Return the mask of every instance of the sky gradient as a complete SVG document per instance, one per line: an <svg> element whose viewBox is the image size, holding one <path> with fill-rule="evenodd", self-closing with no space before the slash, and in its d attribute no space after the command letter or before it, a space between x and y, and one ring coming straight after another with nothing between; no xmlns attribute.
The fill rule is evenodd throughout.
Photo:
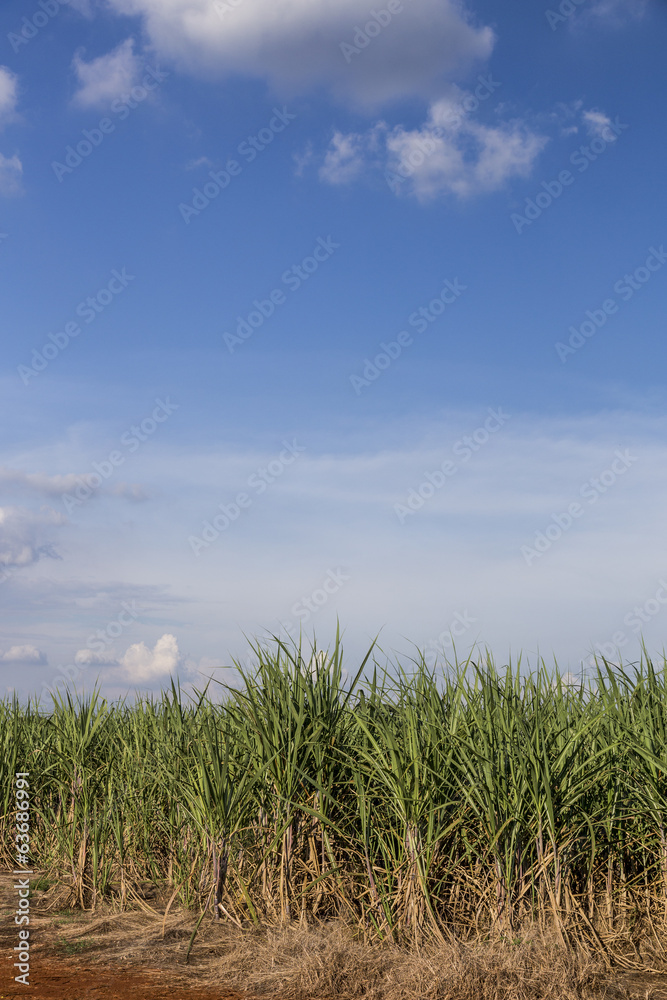
<svg viewBox="0 0 667 1000"><path fill-rule="evenodd" d="M247 656L247 636L303 631L328 645L339 617L351 658L361 656L374 636L389 655L426 650L428 662L488 645L500 662L522 650L529 663L541 655L576 673L596 649L632 660L643 637L650 652L662 652L667 617L665 314L667 204L662 96L666 88L667 6L654 0L594 0L510 9L485 1L393 0L370 7L361 0L7 0L0 14L0 272L4 337L0 458L0 658L5 692L42 695L68 677L78 685L100 682L106 695L202 682L212 666Z"/></svg>

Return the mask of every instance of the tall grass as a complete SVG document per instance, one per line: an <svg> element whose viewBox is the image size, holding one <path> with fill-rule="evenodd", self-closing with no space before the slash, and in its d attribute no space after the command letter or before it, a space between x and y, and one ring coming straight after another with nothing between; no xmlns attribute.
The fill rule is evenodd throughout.
<svg viewBox="0 0 667 1000"><path fill-rule="evenodd" d="M137 887L148 880L164 888L166 896L242 926L339 916L368 938L418 944L427 938L468 940L493 933L513 937L528 924L555 929L564 943L582 945L609 955L640 946L649 938L660 955L667 919L667 662L658 669L647 659L626 669L601 661L587 685L573 686L543 664L531 673L512 663L499 670L489 657L434 671L418 656L411 671L381 669L370 653L351 675L346 674L339 639L326 655L280 643L253 644L257 665L251 672L237 665L243 682L220 702L206 692L187 700L175 686L159 699L109 705L95 692L87 697L65 693L48 708L0 702L3 781L2 848L6 864L13 865L14 826L10 793L13 769L30 770L34 797L32 863L58 882L70 904L93 909L102 898L115 898L121 906L137 898Z"/></svg>

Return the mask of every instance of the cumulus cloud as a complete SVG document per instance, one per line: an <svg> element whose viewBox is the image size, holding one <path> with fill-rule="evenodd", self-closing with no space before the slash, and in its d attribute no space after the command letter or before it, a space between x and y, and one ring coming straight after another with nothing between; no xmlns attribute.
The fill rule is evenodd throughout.
<svg viewBox="0 0 667 1000"><path fill-rule="evenodd" d="M172 675L183 662L179 651L177 639L171 634L164 634L151 649L143 642L133 644L119 657L112 649L99 652L88 648L77 650L74 659L75 664L83 669L90 667L120 668L120 671L114 670L105 675L108 681L118 680L119 672L123 679L136 684L148 683L157 680L161 680Z"/></svg>
<svg viewBox="0 0 667 1000"><path fill-rule="evenodd" d="M73 99L73 103L82 108L97 107L103 108L111 104L113 100L129 92L136 83L141 70L141 61L134 51L134 39L128 38L110 52L89 62L84 61L80 53L76 54L72 64L76 72L80 85Z"/></svg>
<svg viewBox="0 0 667 1000"><path fill-rule="evenodd" d="M6 506L0 508L0 566L6 569L23 567L33 564L43 557L59 558L54 548L50 537L53 527L66 524L66 517L49 507L43 507L37 512L23 507Z"/></svg>
<svg viewBox="0 0 667 1000"><path fill-rule="evenodd" d="M432 102L426 121L419 128L407 129L400 125L390 128L382 121L364 133L334 133L319 171L322 181L337 185L350 183L370 169L382 169L391 188L396 193L411 193L424 202L445 194L462 199L500 189L510 178L529 176L538 156L549 140L548 136L537 131L535 127L518 118L491 124L477 120L469 109L476 109L480 102L470 93L453 87L450 95ZM610 116L600 109L586 109L580 99L568 104L558 104L552 112L537 119L564 138L585 129L589 136L613 143L617 136Z"/></svg>
<svg viewBox="0 0 667 1000"><path fill-rule="evenodd" d="M379 30L363 31L371 16L367 0L239 0L225 13L223 3L204 0L109 0L109 5L120 14L141 16L152 47L159 55L191 71L226 76L234 74L264 79L283 95L322 85L340 99L368 107L410 96L432 98L442 91L442 83L465 73L472 64L489 57L495 40L491 27L477 25L461 0L411 0Z"/></svg>
<svg viewBox="0 0 667 1000"><path fill-rule="evenodd" d="M460 198L497 190L512 177L529 175L536 158L548 140L517 119L494 125L485 124L472 119L464 107L471 95L458 90L455 97L442 98L432 103L426 123L417 129L409 129L399 126L389 129L381 122L365 135L335 133L319 174L323 180L337 185L356 179L367 165L382 166L392 189L397 193L402 191L414 193L420 200L428 200L444 194L452 194Z"/></svg>
<svg viewBox="0 0 667 1000"><path fill-rule="evenodd" d="M147 682L167 677L175 671L181 662L177 640L172 634L164 634L156 643L151 651L144 642L131 645L119 661L126 679L136 683Z"/></svg>
<svg viewBox="0 0 667 1000"><path fill-rule="evenodd" d="M220 0L107 0L117 14L140 16L151 46L160 57L190 72L219 76L237 75L265 79L282 98L321 87L336 99L369 113L389 102L421 97L430 107L429 117L420 129L390 128L380 121L365 132L335 132L319 169L321 180L338 186L358 179L370 165L396 171L408 162L410 184L403 186L424 200L448 192L460 197L499 188L510 177L527 175L546 140L518 120L489 126L466 119L460 128L438 130L441 110L468 96L455 83L490 56L496 39L491 28L474 20L465 0L410 0L397 12L377 17L363 0L234 0L233 4ZM431 148L427 161L414 168L424 142ZM296 162L300 174L311 158L310 151Z"/></svg>
<svg viewBox="0 0 667 1000"><path fill-rule="evenodd" d="M12 647L0 657L2 662L17 665L43 665L47 663L47 659L45 654L32 645L21 645Z"/></svg>
<svg viewBox="0 0 667 1000"><path fill-rule="evenodd" d="M519 121L493 126L471 121L464 122L460 128L440 134L436 132L440 115L439 104L431 109L429 120L423 128L409 131L397 127L388 138L387 145L389 153L388 170L400 179L407 176L409 187L420 200L428 200L442 194L453 194L461 198L497 190L512 177L528 175L537 156L547 142L546 138L536 134Z"/></svg>

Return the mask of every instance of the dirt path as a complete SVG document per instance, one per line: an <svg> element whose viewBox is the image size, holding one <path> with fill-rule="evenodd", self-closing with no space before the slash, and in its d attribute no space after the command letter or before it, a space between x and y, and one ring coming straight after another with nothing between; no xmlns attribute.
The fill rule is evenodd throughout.
<svg viewBox="0 0 667 1000"><path fill-rule="evenodd" d="M149 947L141 947L143 935L139 931L135 947L127 946L123 955L111 944L114 938L113 925L90 914L69 918L57 913L43 912L36 897L32 900L30 921L30 986L15 982L16 975L14 946L18 944L18 929L14 923L17 896L12 875L2 871L0 875L0 1000L21 997L27 1000L156 1000L240 1000L239 994L203 983L196 967L187 975L159 966L164 956L155 949L153 962L147 961ZM171 964L176 964L183 951L182 935L178 933L176 942L171 945Z"/></svg>
<svg viewBox="0 0 667 1000"><path fill-rule="evenodd" d="M30 987L15 983L12 960L7 958L7 946L3 944L3 960L0 970L0 1000L22 997L26 1000L106 1000L195 1000L239 1000L238 995L221 990L204 988L179 977L173 977L158 969L145 969L114 972L74 960L54 960L37 955L31 964Z"/></svg>

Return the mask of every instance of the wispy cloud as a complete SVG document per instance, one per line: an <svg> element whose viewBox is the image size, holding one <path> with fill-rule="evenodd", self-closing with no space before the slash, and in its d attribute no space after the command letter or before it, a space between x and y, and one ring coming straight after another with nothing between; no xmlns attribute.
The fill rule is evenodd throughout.
<svg viewBox="0 0 667 1000"><path fill-rule="evenodd" d="M48 507L43 507L37 512L18 506L0 507L0 567L9 568L17 568L31 565L43 557L58 558L52 538L53 528L65 524L67 519L63 515Z"/></svg>
<svg viewBox="0 0 667 1000"><path fill-rule="evenodd" d="M0 486L5 492L30 493L51 499L57 498L61 499L67 495L77 495L77 491L85 491L86 499L106 495L119 497L134 502L143 502L149 496L142 485L123 482L112 484L107 486L98 482L99 476L94 480L95 486L88 485L92 473L70 473L49 475L45 473L30 473L20 470L0 466Z"/></svg>
<svg viewBox="0 0 667 1000"><path fill-rule="evenodd" d="M12 488L33 492L48 497L58 497L64 493L75 489L81 477L75 473L65 474L49 475L42 473L30 473L6 467L0 467L0 488L6 490Z"/></svg>
<svg viewBox="0 0 667 1000"><path fill-rule="evenodd" d="M86 63L80 52L76 54L72 64L79 82L79 87L73 98L73 103L81 108L96 107L100 108L107 107L117 98L129 93L139 77L141 69L141 61L134 51L134 39L128 38L110 52Z"/></svg>
<svg viewBox="0 0 667 1000"><path fill-rule="evenodd" d="M15 73L6 66L0 66L0 130L8 124L16 119L16 110L18 98L18 79ZM0 153L0 196L9 197L22 193L22 184L23 166L19 156L15 152L11 157Z"/></svg>
<svg viewBox="0 0 667 1000"><path fill-rule="evenodd" d="M0 152L0 195L7 197L15 196L22 192L22 186L23 166L21 161L17 154L10 157L6 157Z"/></svg>
<svg viewBox="0 0 667 1000"><path fill-rule="evenodd" d="M334 134L319 173L321 179L333 185L346 184L357 178L367 165L368 154L377 131L364 135L354 133L344 134L338 131Z"/></svg>
<svg viewBox="0 0 667 1000"><path fill-rule="evenodd" d="M5 66L0 66L0 128L3 127L15 117L18 97L18 79L16 75L12 70Z"/></svg>
<svg viewBox="0 0 667 1000"><path fill-rule="evenodd" d="M593 109L584 111L583 110L582 117L588 133L592 137L598 137L603 139L607 142L612 142L616 140L617 136L611 129L612 121L610 117L602 111Z"/></svg>
<svg viewBox="0 0 667 1000"><path fill-rule="evenodd" d="M645 15L648 5L648 0L597 0L591 7L591 15L612 25L620 27L631 19L640 19Z"/></svg>

